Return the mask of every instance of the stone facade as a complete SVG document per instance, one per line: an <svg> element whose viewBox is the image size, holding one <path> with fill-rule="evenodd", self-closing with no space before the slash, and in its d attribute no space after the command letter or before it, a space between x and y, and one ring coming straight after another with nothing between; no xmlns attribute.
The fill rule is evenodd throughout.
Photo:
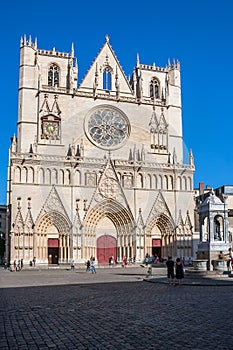
<svg viewBox="0 0 233 350"><path fill-rule="evenodd" d="M25 263L36 257L38 264L49 264L66 263L73 259L80 263L94 255L99 263L107 263L110 255L120 262L124 256L142 261L146 254L164 257L168 256L194 256L193 241L195 237L193 230L194 199L193 184L194 162L191 150L187 162L184 161L183 146L180 64L176 61L163 67L141 64L138 55L135 67L130 78L126 77L107 37L104 44L82 81L78 82L78 67L73 45L70 52L62 52L38 49L37 42L23 37L20 46L20 68L17 135L13 137L10 152L8 184L8 204L11 212L10 235L10 261L23 258Z"/></svg>

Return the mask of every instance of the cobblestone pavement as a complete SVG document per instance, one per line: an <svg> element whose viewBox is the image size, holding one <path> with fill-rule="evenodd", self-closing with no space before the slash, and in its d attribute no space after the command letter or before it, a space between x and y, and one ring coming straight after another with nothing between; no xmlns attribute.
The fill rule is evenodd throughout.
<svg viewBox="0 0 233 350"><path fill-rule="evenodd" d="M230 327L232 322L233 292L232 283L225 278L225 283L215 283L216 278L212 278L212 285L203 284L195 285L186 281L186 285L173 287L165 283L165 269L153 269L153 277L145 280L145 269L135 267L124 269L98 269L96 276L81 270L70 271L62 270L24 271L15 273L1 270L0 275L1 288L0 323L0 349L54 349L69 350L98 349L102 350L109 349L116 350L165 349L190 349L195 350L232 349L232 343ZM147 281L158 283L147 283Z"/></svg>

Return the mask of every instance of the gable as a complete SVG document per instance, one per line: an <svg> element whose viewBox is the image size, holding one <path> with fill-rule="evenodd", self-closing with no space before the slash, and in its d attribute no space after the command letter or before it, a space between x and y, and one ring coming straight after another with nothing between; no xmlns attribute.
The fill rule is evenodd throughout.
<svg viewBox="0 0 233 350"><path fill-rule="evenodd" d="M93 88L100 90L108 90L104 88L104 76L106 69L111 73L111 89L108 89L114 92L120 91L122 93L132 94L132 91L128 81L127 80L120 64L109 42L108 36L106 37L106 41L99 53L93 62L91 66L83 80L80 85L79 89L85 89L85 90L89 89L93 90Z"/></svg>

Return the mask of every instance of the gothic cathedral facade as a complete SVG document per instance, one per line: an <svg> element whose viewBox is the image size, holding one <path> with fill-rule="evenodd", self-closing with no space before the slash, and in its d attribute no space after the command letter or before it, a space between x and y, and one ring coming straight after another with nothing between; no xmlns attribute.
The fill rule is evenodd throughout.
<svg viewBox="0 0 233 350"><path fill-rule="evenodd" d="M108 263L110 255L120 263L124 256L142 262L146 254L153 255L163 258L169 255L187 257L194 256L194 198L193 185L194 163L191 150L185 163L184 158L180 72L180 63L175 61L164 66L141 64L138 56L131 77L127 78L107 37L103 45L82 81L78 83L78 67L73 45L70 52L39 49L36 41L23 37L20 46L20 75L19 82L17 135L11 139L8 175L8 203L10 210L9 261L24 259L25 265L36 257L37 264L65 264L73 260L77 263L83 263L93 255L100 264Z"/></svg>

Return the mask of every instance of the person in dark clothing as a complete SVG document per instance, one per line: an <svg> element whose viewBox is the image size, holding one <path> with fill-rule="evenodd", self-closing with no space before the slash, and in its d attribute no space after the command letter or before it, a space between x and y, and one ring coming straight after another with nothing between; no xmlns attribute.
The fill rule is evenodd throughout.
<svg viewBox="0 0 233 350"><path fill-rule="evenodd" d="M90 260L87 260L86 265L86 272L89 272L90 271L90 267L91 265Z"/></svg>
<svg viewBox="0 0 233 350"><path fill-rule="evenodd" d="M174 265L175 267L174 261L173 261L171 256L169 256L167 262L166 261L167 271L167 276L169 284L172 285L174 284Z"/></svg>
<svg viewBox="0 0 233 350"><path fill-rule="evenodd" d="M176 262L176 279L178 280L178 284L181 285L182 285L184 277L184 271L183 266L179 257L178 259L177 257Z"/></svg>

